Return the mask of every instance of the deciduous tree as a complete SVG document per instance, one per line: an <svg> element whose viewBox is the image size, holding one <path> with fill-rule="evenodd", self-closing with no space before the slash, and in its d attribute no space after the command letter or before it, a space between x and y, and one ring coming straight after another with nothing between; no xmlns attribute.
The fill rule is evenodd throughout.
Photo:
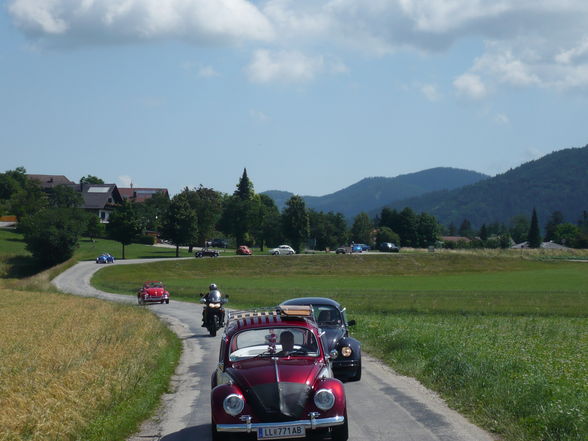
<svg viewBox="0 0 588 441"><path fill-rule="evenodd" d="M295 249L296 252L301 252L302 244L309 238L309 216L303 198L297 195L293 195L286 203L286 206L281 217L284 236L291 242L291 246Z"/></svg>
<svg viewBox="0 0 588 441"><path fill-rule="evenodd" d="M169 240L176 246L176 257L179 257L179 246L184 245L189 245L193 243L197 240L198 228L198 223L196 211L190 206L185 193L180 193L173 198L164 216L162 223L161 234L162 238Z"/></svg>
<svg viewBox="0 0 588 441"><path fill-rule="evenodd" d="M134 203L127 201L125 201L112 212L109 217L109 222L106 229L109 236L114 240L121 243L122 247L122 259L125 259L125 246L133 243L144 230L144 224L138 213L138 211Z"/></svg>

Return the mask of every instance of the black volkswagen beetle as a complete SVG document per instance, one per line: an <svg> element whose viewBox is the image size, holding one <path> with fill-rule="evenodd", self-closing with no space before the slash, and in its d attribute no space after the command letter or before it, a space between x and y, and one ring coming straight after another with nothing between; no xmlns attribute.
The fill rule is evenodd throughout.
<svg viewBox="0 0 588 441"><path fill-rule="evenodd" d="M304 297L287 300L280 305L308 305L312 306L315 318L319 326L324 333L323 337L329 353L334 348L338 354L332 363L332 367L335 377L343 381L359 381L361 378L361 346L360 342L349 335L349 326L355 325L355 320L348 321L346 315L345 309L337 302L329 298L315 297Z"/></svg>

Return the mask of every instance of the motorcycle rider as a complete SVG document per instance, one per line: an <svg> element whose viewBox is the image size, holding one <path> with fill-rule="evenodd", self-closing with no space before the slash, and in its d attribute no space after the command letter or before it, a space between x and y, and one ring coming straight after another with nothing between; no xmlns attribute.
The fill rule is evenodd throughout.
<svg viewBox="0 0 588 441"><path fill-rule="evenodd" d="M207 316L208 309L210 309L206 306L210 303L219 303L223 304L226 303L226 299L215 283L210 284L208 293L205 295L201 294L201 301L204 305L202 313L202 326L205 327ZM224 326L224 322L225 314L223 309L222 314L220 318L220 323L221 327Z"/></svg>

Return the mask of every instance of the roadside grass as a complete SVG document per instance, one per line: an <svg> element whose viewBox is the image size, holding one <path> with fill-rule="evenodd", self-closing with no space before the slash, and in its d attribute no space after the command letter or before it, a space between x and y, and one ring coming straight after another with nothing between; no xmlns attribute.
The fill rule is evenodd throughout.
<svg viewBox="0 0 588 441"><path fill-rule="evenodd" d="M73 259L48 269L39 267L27 250L20 234L12 230L0 229L0 286L4 300L0 307L0 401L0 441L40 440L55 441L81 440L88 441L122 441L137 429L139 424L154 412L168 386L181 352L181 341L154 316L143 309L59 294L49 281L80 259L95 259L97 243L83 239ZM160 257L176 252L142 245L132 245L129 255Z"/></svg>
<svg viewBox="0 0 588 441"><path fill-rule="evenodd" d="M288 298L303 296L324 296L337 299L348 308L350 317L359 321L353 332L369 353L382 359L399 372L416 378L442 395L454 407L483 427L510 441L578 441L588 439L588 272L587 263L547 259L545 253L521 254L425 253L387 256L293 256L175 261L135 266L111 266L97 273L92 281L97 288L132 295L143 280L156 278L166 282L174 299L197 301L199 291L205 291L208 284L214 282L231 295L229 305L234 308L275 305Z"/></svg>
<svg viewBox="0 0 588 441"><path fill-rule="evenodd" d="M142 309L72 296L58 294L3 290L5 301L0 306L0 331L3 337L0 341L0 428L0 441L32 440L65 441L82 439L86 441L123 440L137 429L139 423L151 415L156 408L179 359L181 344L175 335L153 315Z"/></svg>

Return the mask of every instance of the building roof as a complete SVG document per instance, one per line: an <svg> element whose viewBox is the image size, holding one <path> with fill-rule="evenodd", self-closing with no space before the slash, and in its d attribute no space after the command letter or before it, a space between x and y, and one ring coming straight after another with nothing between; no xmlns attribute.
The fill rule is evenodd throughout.
<svg viewBox="0 0 588 441"><path fill-rule="evenodd" d="M540 248L543 249L567 249L569 248L551 241L549 242L543 242L540 244ZM515 245L510 248L514 249L525 249L530 248L529 243L526 241Z"/></svg>
<svg viewBox="0 0 588 441"><path fill-rule="evenodd" d="M461 241L466 242L471 242L471 239L467 237L457 236L441 236L440 240L441 239L444 242L457 242Z"/></svg>
<svg viewBox="0 0 588 441"><path fill-rule="evenodd" d="M40 183L41 187L44 189L49 189L54 187L58 185L66 185L75 184L74 182L69 180L68 178L63 175L56 175L34 174L26 174L27 178L34 180Z"/></svg>
<svg viewBox="0 0 588 441"><path fill-rule="evenodd" d="M137 188L139 187L123 188L118 188L121 197L125 200L132 200L136 202L143 202L148 199L152 197L155 193L161 192L167 196L169 195L167 188Z"/></svg>
<svg viewBox="0 0 588 441"><path fill-rule="evenodd" d="M77 191L81 192L84 202L83 208L88 209L102 209L109 206L113 206L117 204L121 204L123 200L115 184L89 184L86 183L82 184L73 184L69 186Z"/></svg>

